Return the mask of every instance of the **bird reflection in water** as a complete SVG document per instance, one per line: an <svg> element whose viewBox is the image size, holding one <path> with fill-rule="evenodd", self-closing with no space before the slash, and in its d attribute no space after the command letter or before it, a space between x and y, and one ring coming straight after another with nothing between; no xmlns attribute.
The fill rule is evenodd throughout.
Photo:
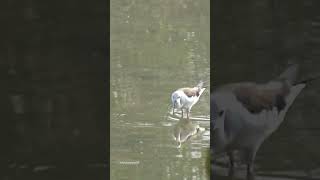
<svg viewBox="0 0 320 180"><path fill-rule="evenodd" d="M205 128L199 126L199 124L192 122L190 119L186 118L188 119L181 118L178 123L174 126L173 133L174 140L176 141L178 145L177 148L180 148L182 143L186 141L192 137L200 133L201 132L205 131Z"/></svg>

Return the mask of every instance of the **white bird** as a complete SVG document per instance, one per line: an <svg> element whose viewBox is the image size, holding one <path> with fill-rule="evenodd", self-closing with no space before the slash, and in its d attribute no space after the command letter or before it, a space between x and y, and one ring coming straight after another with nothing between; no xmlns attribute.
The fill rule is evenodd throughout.
<svg viewBox="0 0 320 180"><path fill-rule="evenodd" d="M189 118L189 114L191 110L191 109L198 101L200 97L206 88L203 87L203 82L200 82L198 85L192 88L187 88L189 87L183 88L181 88L172 93L171 98L173 109L173 115L175 115L175 109L181 109L182 113L182 118L183 116L183 110L184 108L187 112L187 118Z"/></svg>
<svg viewBox="0 0 320 180"><path fill-rule="evenodd" d="M247 179L254 179L254 162L257 151L266 138L268 138L279 126L283 121L288 110L298 95L309 81L316 78L309 79L295 83L298 69L298 65L292 65L277 78L264 84L259 84L247 82L229 84L221 87L212 93L211 98L211 114L213 131L211 140L213 151L213 158L221 153L227 153L230 161L230 175L233 175L234 161L233 152L239 151L247 164Z"/></svg>

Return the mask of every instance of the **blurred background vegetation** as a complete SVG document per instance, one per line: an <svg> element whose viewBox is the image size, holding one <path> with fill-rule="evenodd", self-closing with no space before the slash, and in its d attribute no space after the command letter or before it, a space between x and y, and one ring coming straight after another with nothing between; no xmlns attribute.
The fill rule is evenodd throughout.
<svg viewBox="0 0 320 180"><path fill-rule="evenodd" d="M107 40L108 32L107 25L108 11L106 2L90 1L76 1L70 0L60 1L23 0L22 1L11 0L1 2L1 17L2 23L1 34L0 71L3 84L1 88L1 113L0 136L2 144L0 160L0 177L6 177L10 179L57 179L89 178L106 178L106 160L108 156L108 145L107 132L108 118L107 114L108 96L107 74L108 68ZM100 171L87 169L90 163L99 163ZM58 167L52 173L45 171L50 166ZM44 169L43 173L32 174L40 168Z"/></svg>

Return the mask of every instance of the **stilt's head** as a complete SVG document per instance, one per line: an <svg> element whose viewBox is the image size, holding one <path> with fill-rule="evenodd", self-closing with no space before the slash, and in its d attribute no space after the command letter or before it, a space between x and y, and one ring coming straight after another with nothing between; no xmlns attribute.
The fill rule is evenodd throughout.
<svg viewBox="0 0 320 180"><path fill-rule="evenodd" d="M203 81L201 81L197 84L196 88L197 87L200 89L204 88L203 87L203 83L204 85Z"/></svg>
<svg viewBox="0 0 320 180"><path fill-rule="evenodd" d="M294 64L292 65L291 65L282 73L280 75L277 79L284 80L288 81L290 85L294 84L295 80L296 82L298 72L299 70L299 66L298 64Z"/></svg>
<svg viewBox="0 0 320 180"><path fill-rule="evenodd" d="M197 96L201 96L201 95L206 88L203 87L204 84L203 81L200 81L197 85L196 87L193 87L197 89Z"/></svg>

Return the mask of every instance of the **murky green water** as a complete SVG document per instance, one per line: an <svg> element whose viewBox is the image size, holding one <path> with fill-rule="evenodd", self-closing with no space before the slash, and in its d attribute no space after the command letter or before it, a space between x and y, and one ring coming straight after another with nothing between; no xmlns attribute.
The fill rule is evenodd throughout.
<svg viewBox="0 0 320 180"><path fill-rule="evenodd" d="M207 163L208 159L209 139L209 88L205 92L197 104L192 108L191 116L201 119L192 121L198 123L207 130L191 138L178 149L173 137L173 130L179 121L168 117L171 92L181 87L196 85L200 79L207 82L205 86L209 87L210 59L210 17L209 0L181 0L177 1L165 0L111 0L111 7L111 105L111 167L110 171L112 180L143 180L158 179L179 180L184 179L189 180L209 180L209 175Z"/></svg>

